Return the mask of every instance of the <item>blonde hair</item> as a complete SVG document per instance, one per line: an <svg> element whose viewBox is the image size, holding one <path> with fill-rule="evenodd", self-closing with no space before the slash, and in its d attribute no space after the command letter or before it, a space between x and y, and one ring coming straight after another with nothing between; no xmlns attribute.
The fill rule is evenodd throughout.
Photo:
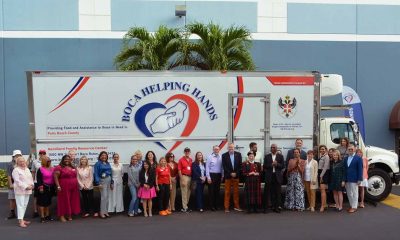
<svg viewBox="0 0 400 240"><path fill-rule="evenodd" d="M338 157L338 160L342 160L341 154L339 150L336 149L332 151L332 159L335 153Z"/></svg>
<svg viewBox="0 0 400 240"><path fill-rule="evenodd" d="M18 162L23 161L26 163L27 163L26 159L22 156L18 156L15 160L15 166L18 166Z"/></svg>
<svg viewBox="0 0 400 240"><path fill-rule="evenodd" d="M136 150L133 155L141 155L143 158L143 154L140 150ZM139 160L141 160L140 158Z"/></svg>
<svg viewBox="0 0 400 240"><path fill-rule="evenodd" d="M82 156L79 161L79 167L82 168L83 167L82 164L82 160L86 160L86 166L84 167L88 167L89 166L88 159L86 156Z"/></svg>
<svg viewBox="0 0 400 240"><path fill-rule="evenodd" d="M158 165L161 166L161 161L164 160L165 161L165 165L167 165L168 164L165 157L161 157L159 160L159 161Z"/></svg>
<svg viewBox="0 0 400 240"><path fill-rule="evenodd" d="M41 163L41 166L46 167L48 167L47 160L50 158L48 156L44 155L39 158Z"/></svg>

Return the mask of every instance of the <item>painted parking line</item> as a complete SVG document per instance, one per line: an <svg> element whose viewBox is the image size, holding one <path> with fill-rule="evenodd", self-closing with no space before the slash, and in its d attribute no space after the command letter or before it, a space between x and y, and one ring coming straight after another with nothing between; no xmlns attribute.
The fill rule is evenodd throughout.
<svg viewBox="0 0 400 240"><path fill-rule="evenodd" d="M393 194L389 194L389 196L383 201L381 202L384 204L395 208L400 209L400 196Z"/></svg>

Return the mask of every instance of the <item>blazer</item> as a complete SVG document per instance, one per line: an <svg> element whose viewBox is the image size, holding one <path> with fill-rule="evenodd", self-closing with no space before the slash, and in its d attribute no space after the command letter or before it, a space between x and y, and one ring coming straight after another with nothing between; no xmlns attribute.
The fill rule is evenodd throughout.
<svg viewBox="0 0 400 240"><path fill-rule="evenodd" d="M224 175L225 179L231 179L231 173L236 173L236 175L235 179L237 179L240 177L242 164L242 157L241 153L235 151L234 154L234 168L233 168L230 157L229 152L222 154L222 164L224 172Z"/></svg>
<svg viewBox="0 0 400 240"><path fill-rule="evenodd" d="M314 159L311 160L311 161L310 178L311 176L310 187L312 189L318 189L318 162ZM306 159L305 164L307 164L308 160L307 161ZM304 174L303 179L305 175L305 171L304 169ZM312 184L313 181L316 184Z"/></svg>
<svg viewBox="0 0 400 240"><path fill-rule="evenodd" d="M265 177L264 178L265 183L269 183L272 181L273 169L272 162L273 164L272 154L270 153L266 155L265 154L264 160L263 169ZM278 184L282 184L283 180L282 170L284 167L284 159L283 155L279 154L277 154L276 157L277 164L275 167L275 172Z"/></svg>
<svg viewBox="0 0 400 240"><path fill-rule="evenodd" d="M147 181L146 182L145 175L145 171L143 168L139 173L139 178L140 186L144 187L144 184L148 184L150 187L150 188L154 186L155 184L155 179L156 177L155 170L151 168L148 171L149 176L148 177Z"/></svg>
<svg viewBox="0 0 400 240"><path fill-rule="evenodd" d="M349 156L345 157L344 161L345 167L345 182L356 183L359 181L361 182L363 179L363 160L356 154L355 154L350 164L350 166L348 166L348 160Z"/></svg>
<svg viewBox="0 0 400 240"><path fill-rule="evenodd" d="M200 164L196 162L193 162L192 167L192 180L198 182L198 183L202 183L202 180L200 179L201 175L201 171ZM204 177L205 175L205 165L203 162L204 168Z"/></svg>

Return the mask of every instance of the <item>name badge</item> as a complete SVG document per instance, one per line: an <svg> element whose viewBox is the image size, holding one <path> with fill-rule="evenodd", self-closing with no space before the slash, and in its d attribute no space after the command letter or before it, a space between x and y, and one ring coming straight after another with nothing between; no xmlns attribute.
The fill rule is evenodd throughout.
<svg viewBox="0 0 400 240"><path fill-rule="evenodd" d="M188 165L187 170L190 170L192 168L189 166Z"/></svg>

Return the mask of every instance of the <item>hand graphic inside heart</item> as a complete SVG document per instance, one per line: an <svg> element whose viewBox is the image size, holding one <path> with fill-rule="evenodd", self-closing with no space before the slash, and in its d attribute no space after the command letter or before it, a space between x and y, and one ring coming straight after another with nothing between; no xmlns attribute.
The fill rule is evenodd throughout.
<svg viewBox="0 0 400 240"><path fill-rule="evenodd" d="M160 129L160 125L156 128L153 126L150 128L145 124L146 117L149 112L155 109L168 109L165 105L169 103L174 100L181 100L182 105L178 103L174 105L174 107L178 105L183 109L181 114L181 118L175 121L176 113L172 115L169 111L170 107L167 112L161 115L154 121L152 121L153 125L157 120L159 122L161 121L160 117L165 117L167 122L167 127L161 127L162 131L156 130L160 132L168 130L168 124L170 128L176 126L176 124L182 122L185 117L182 112L186 110L182 107L184 102L189 110L187 115L188 119L186 124L180 136L185 137L190 136L197 124L199 119L199 108L195 101L190 97L186 95L182 94L177 94L167 99L164 104L154 102L146 104L139 108L135 115L135 122L138 128L145 136L150 137L154 137L153 133L155 129L156 129ZM167 152L171 152L177 148L183 141L176 141L173 145ZM167 151L167 148L160 142L155 143ZM173 118L174 123L171 122Z"/></svg>

